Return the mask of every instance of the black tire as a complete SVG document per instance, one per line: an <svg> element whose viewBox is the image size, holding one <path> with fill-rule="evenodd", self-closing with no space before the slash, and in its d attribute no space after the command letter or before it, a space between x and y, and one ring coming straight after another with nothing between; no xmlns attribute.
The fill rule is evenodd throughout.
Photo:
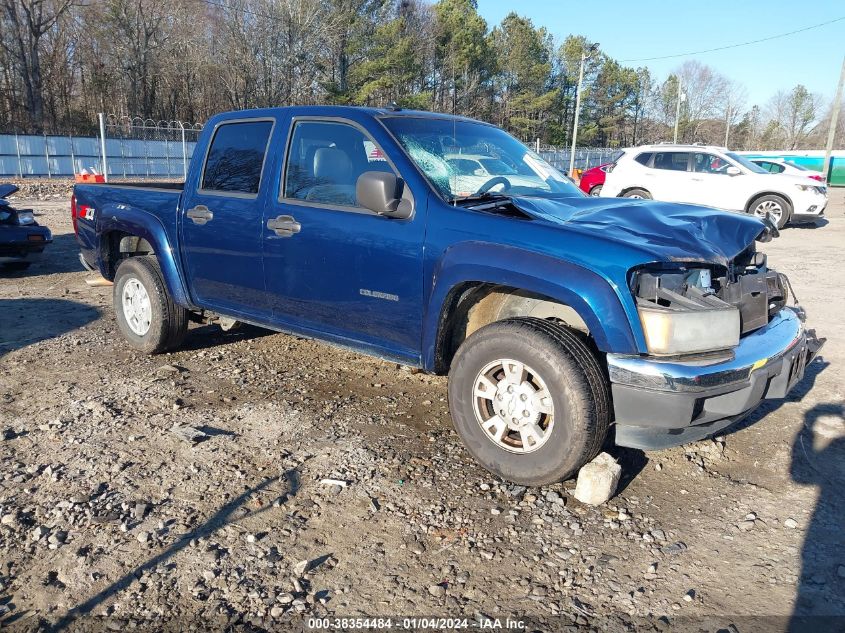
<svg viewBox="0 0 845 633"><path fill-rule="evenodd" d="M454 426L472 455L488 470L502 478L519 484L535 486L552 483L571 477L582 466L598 454L606 438L611 418L611 400L605 373L597 356L584 335L550 321L536 318L512 318L484 326L467 338L456 353L449 374L449 405ZM524 363L539 376L551 396L554 422L547 440L532 452L516 453L502 447L482 426L476 415L476 405L484 400L475 396L475 386L481 371L500 358Z"/></svg>
<svg viewBox="0 0 845 633"><path fill-rule="evenodd" d="M597 197L600 196L601 191L603 187L603 185L596 185L590 189L589 195L593 197Z"/></svg>
<svg viewBox="0 0 845 633"><path fill-rule="evenodd" d="M167 291L159 264L154 256L136 256L123 260L118 267L115 277L113 295L114 308L119 329L131 346L146 354L154 354L176 349L182 342L188 329L188 311L173 302ZM136 333L130 326L124 313L122 298L124 287L131 280L135 280L141 284L149 297L151 312L149 329L143 334Z"/></svg>
<svg viewBox="0 0 845 633"><path fill-rule="evenodd" d="M21 261L17 262L9 262L2 265L6 270L13 271L22 271L26 270L31 266L32 262L26 261Z"/></svg>
<svg viewBox="0 0 845 633"><path fill-rule="evenodd" d="M631 189L625 192L621 197L628 198L637 198L650 200L653 199L651 194L647 190L637 188Z"/></svg>
<svg viewBox="0 0 845 633"><path fill-rule="evenodd" d="M768 204L780 206L782 211L776 222L778 229L782 229L789 221L792 215L792 207L788 201L781 196L774 194L768 194L753 200L749 205L747 211L753 215L757 215L756 211L760 206Z"/></svg>

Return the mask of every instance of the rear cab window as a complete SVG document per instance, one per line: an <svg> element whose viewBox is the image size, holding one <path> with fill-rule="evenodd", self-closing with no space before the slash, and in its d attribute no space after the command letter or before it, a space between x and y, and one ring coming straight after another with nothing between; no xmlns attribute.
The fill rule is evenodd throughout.
<svg viewBox="0 0 845 633"><path fill-rule="evenodd" d="M383 152L369 136L359 128L349 123L338 121L304 119L295 121L291 135L284 170L281 198L291 201L300 201L329 206L362 209L357 200L356 189L357 180L364 172L373 171L395 173Z"/></svg>
<svg viewBox="0 0 845 633"><path fill-rule="evenodd" d="M200 189L201 193L244 196L257 196L274 121L269 119L226 122L219 124L210 142L203 170Z"/></svg>

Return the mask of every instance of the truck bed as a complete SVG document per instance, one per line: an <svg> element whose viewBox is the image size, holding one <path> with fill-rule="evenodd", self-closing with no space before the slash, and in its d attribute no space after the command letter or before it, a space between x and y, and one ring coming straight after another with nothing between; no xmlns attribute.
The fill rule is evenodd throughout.
<svg viewBox="0 0 845 633"><path fill-rule="evenodd" d="M162 181L115 181L110 183L97 183L90 185L94 187L126 187L150 189L165 189L182 191L184 187L184 182Z"/></svg>
<svg viewBox="0 0 845 633"><path fill-rule="evenodd" d="M171 244L175 242L177 227L177 213L184 184L179 182L122 182L103 184L77 184L74 188L78 212L77 225L82 258L88 266L99 270L108 277L109 271L100 269L97 250L97 226L101 230L109 223L111 215L110 211L119 209L121 217L125 219L135 217L140 225L150 226L149 217L154 215Z"/></svg>

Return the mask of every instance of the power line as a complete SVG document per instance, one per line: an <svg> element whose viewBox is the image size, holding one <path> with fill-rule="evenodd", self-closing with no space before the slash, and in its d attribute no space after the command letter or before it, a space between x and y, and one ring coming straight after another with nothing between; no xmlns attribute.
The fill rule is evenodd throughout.
<svg viewBox="0 0 845 633"><path fill-rule="evenodd" d="M645 58L619 60L619 63L652 61L683 57L737 48L782 38L819 28L845 20L845 15L831 20L788 32L775 35L755 40L708 49L683 53ZM234 7L218 0L194 0L217 8L238 11L248 15L280 22L280 17L243 8Z"/></svg>
<svg viewBox="0 0 845 633"><path fill-rule="evenodd" d="M815 29L844 20L845 20L845 15L825 22L813 25L792 31L750 41L708 49L670 55L633 59L625 59L619 61L621 62L641 62L683 57L719 51L746 46L773 40L785 37Z"/></svg>
<svg viewBox="0 0 845 633"><path fill-rule="evenodd" d="M255 17L263 18L275 21L281 21L280 17L260 12L258 12L242 7L234 7L223 2L218 2L214 0L195 0L195 1L204 3L211 6L232 11L237 11Z"/></svg>

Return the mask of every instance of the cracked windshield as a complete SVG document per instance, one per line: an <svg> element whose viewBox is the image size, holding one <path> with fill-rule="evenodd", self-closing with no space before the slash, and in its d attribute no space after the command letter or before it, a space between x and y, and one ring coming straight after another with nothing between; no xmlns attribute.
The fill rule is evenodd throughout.
<svg viewBox="0 0 845 633"><path fill-rule="evenodd" d="M388 117L382 120L408 153L410 157L445 199L453 201L489 194L516 196L582 196L579 190L559 171L510 135L497 128L479 123L422 117Z"/></svg>

